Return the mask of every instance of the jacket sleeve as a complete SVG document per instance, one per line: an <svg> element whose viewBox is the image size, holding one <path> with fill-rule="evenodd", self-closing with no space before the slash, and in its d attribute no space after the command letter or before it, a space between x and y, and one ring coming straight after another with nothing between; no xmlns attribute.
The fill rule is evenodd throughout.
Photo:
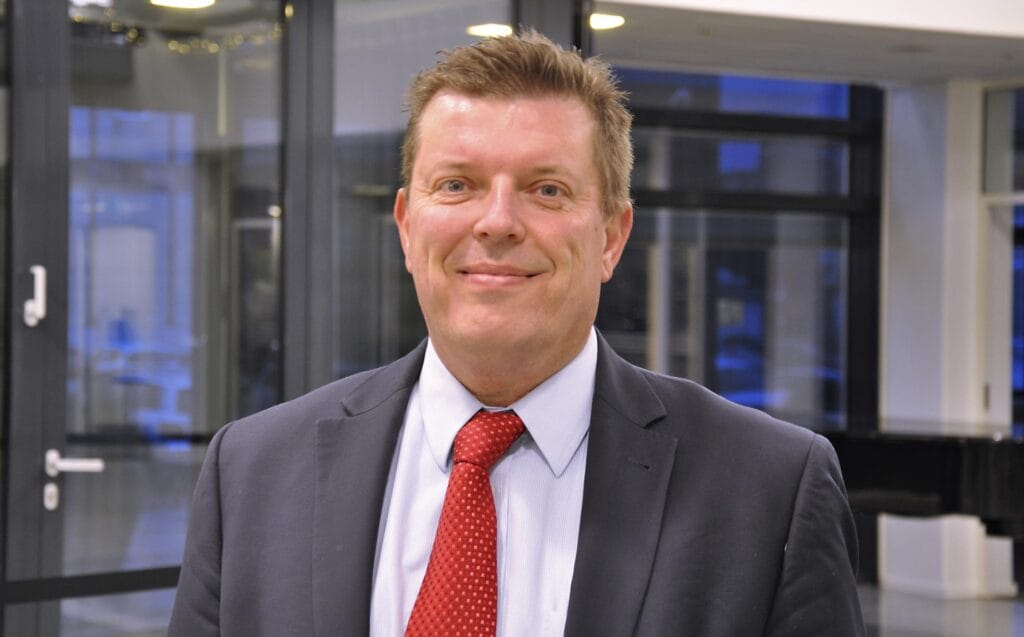
<svg viewBox="0 0 1024 637"><path fill-rule="evenodd" d="M829 635L839 637L865 635L856 582L858 552L855 526L836 454L828 441L816 435L807 456L802 476L795 498L782 568L765 634L773 636L786 637Z"/></svg>
<svg viewBox="0 0 1024 637"><path fill-rule="evenodd" d="M229 427L224 427L214 437L207 451L194 493L179 581L168 633L168 637L194 637L215 636L220 635L220 597L222 536L221 529L220 484L220 450L223 437Z"/></svg>

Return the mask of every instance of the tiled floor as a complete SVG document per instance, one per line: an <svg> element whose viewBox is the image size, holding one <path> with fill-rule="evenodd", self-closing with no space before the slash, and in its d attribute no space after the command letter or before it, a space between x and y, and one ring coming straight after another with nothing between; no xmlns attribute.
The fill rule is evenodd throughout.
<svg viewBox="0 0 1024 637"><path fill-rule="evenodd" d="M1024 637L1024 599L962 600L942 600L889 591L880 591L876 588L864 586L859 590L868 636L876 637Z"/></svg>

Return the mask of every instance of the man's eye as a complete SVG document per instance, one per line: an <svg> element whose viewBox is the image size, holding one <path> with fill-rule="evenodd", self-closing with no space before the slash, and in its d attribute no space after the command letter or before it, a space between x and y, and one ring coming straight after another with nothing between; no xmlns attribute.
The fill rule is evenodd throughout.
<svg viewBox="0 0 1024 637"><path fill-rule="evenodd" d="M561 194L561 190L558 186L550 184L546 184L539 187L539 192L542 196L549 197L555 197Z"/></svg>
<svg viewBox="0 0 1024 637"><path fill-rule="evenodd" d="M464 191L466 187L463 181L456 180L449 180L443 183L443 190L450 193L460 193Z"/></svg>

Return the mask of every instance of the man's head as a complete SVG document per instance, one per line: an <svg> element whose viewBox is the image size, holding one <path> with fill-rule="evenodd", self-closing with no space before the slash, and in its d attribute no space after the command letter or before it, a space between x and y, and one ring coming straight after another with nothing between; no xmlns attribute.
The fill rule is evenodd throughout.
<svg viewBox="0 0 1024 637"><path fill-rule="evenodd" d="M426 106L438 93L447 92L476 97L512 98L549 96L576 98L587 108L596 125L593 141L593 158L602 181L603 210L607 216L629 202L629 187L633 156L630 133L632 117L624 105L625 94L618 88L608 65L596 58L585 59L577 52L564 50L531 29L520 36L487 39L477 44L445 52L445 59L416 76L406 93L410 116L403 144L402 161L402 182L408 187L419 144L419 121Z"/></svg>
<svg viewBox="0 0 1024 637"><path fill-rule="evenodd" d="M629 120L606 70L531 34L526 39L508 38L450 52L446 61L415 80L412 119L406 150L406 185L396 195L394 214L406 260L433 345L449 370L486 405L509 405L570 361L582 349L596 314L601 285L612 276L632 227L632 209L628 196ZM620 155L609 179L598 156L611 137Z"/></svg>

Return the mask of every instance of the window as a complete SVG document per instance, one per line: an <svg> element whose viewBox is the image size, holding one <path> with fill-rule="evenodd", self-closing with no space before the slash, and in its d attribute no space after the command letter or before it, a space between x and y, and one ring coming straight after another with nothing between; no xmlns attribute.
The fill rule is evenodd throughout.
<svg viewBox="0 0 1024 637"><path fill-rule="evenodd" d="M843 84L643 69L634 58L615 68L633 109L636 161L632 182L638 222L622 265L604 292L597 322L619 351L643 366L696 380L732 400L808 426L837 428L875 419L877 361L874 355L853 343L877 341L878 159L880 144L880 92Z"/></svg>

